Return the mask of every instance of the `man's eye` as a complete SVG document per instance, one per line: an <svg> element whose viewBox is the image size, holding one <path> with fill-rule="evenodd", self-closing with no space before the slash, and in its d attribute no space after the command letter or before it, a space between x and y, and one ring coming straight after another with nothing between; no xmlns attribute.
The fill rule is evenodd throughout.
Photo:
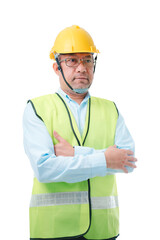
<svg viewBox="0 0 160 240"><path fill-rule="evenodd" d="M75 63L76 61L77 63L77 59L76 58L72 58L71 61Z"/></svg>
<svg viewBox="0 0 160 240"><path fill-rule="evenodd" d="M71 62L74 63L78 62L77 61L77 59L76 58L72 58L68 60Z"/></svg>
<svg viewBox="0 0 160 240"><path fill-rule="evenodd" d="M86 63L91 63L93 61L90 59L86 59L86 61L85 59Z"/></svg>

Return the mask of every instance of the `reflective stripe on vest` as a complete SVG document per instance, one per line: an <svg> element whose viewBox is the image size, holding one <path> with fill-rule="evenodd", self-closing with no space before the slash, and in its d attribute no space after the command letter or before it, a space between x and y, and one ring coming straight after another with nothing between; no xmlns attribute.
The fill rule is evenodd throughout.
<svg viewBox="0 0 160 240"><path fill-rule="evenodd" d="M30 203L30 207L36 207L62 205L71 204L69 205L78 204L88 204L88 192L86 191L83 191L79 192L68 192L52 193L40 194L32 195L31 201ZM91 197L91 205L92 209L109 209L118 207L118 197L116 196L108 196L104 197Z"/></svg>
<svg viewBox="0 0 160 240"><path fill-rule="evenodd" d="M88 204L88 191L83 191L79 192L68 192L50 193L40 194L32 195L31 201L30 203L30 207L34 207L49 206L59 205L74 204Z"/></svg>

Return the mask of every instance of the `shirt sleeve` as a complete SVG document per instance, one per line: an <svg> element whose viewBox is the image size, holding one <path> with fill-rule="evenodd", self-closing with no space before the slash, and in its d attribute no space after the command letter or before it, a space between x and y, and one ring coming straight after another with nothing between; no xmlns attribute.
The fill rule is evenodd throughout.
<svg viewBox="0 0 160 240"><path fill-rule="evenodd" d="M66 182L70 183L79 182L98 176L106 176L106 162L104 154L102 151L98 152L94 152L94 154L88 154L82 155L76 154L75 156L71 157L57 156L55 155L53 142L51 138L43 121L36 116L31 104L32 103L28 103L25 109L23 116L23 138L24 148L27 155L30 161L32 168L37 179L41 182L47 183L52 182Z"/></svg>
<svg viewBox="0 0 160 240"><path fill-rule="evenodd" d="M117 146L117 148L122 149L127 149L133 151L133 157L135 154L135 144L133 139L125 123L123 116L119 113L119 117L117 121L116 132L115 139L115 143ZM129 173L132 172L133 172L134 168L126 166L126 170L127 169ZM115 170L118 172L122 172L123 174L123 170ZM131 163L135 164L134 162Z"/></svg>
<svg viewBox="0 0 160 240"><path fill-rule="evenodd" d="M135 146L134 141L125 123L124 119L120 113L117 121L115 137L115 145L117 145L117 148L122 149L128 149L134 152L135 154ZM93 148L86 147L82 146L75 146L75 155L85 155L98 153L102 152L104 153L107 149L108 148L97 150L96 150ZM124 171L119 169L113 169L107 168L106 171L111 174L120 173L124 173ZM128 172L131 172L135 169L127 166L126 166ZM135 163L133 162L132 162L133 164Z"/></svg>

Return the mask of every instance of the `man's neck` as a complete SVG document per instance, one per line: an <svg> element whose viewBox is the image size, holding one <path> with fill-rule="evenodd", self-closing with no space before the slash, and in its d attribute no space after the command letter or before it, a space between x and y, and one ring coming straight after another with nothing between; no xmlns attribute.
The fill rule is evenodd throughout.
<svg viewBox="0 0 160 240"><path fill-rule="evenodd" d="M88 92L81 94L74 93L66 90L62 89L71 99L75 101L80 105L83 100L87 94Z"/></svg>

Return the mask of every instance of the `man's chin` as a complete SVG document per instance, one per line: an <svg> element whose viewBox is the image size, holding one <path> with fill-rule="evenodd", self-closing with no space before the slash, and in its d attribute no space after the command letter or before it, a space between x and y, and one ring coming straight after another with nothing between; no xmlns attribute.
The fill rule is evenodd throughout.
<svg viewBox="0 0 160 240"><path fill-rule="evenodd" d="M82 89L89 88L90 85L88 84L80 83L78 84L73 84L73 86L72 87L76 89Z"/></svg>
<svg viewBox="0 0 160 240"><path fill-rule="evenodd" d="M72 90L75 90L73 91L79 94L82 94L87 93L88 89L89 88L77 88Z"/></svg>

